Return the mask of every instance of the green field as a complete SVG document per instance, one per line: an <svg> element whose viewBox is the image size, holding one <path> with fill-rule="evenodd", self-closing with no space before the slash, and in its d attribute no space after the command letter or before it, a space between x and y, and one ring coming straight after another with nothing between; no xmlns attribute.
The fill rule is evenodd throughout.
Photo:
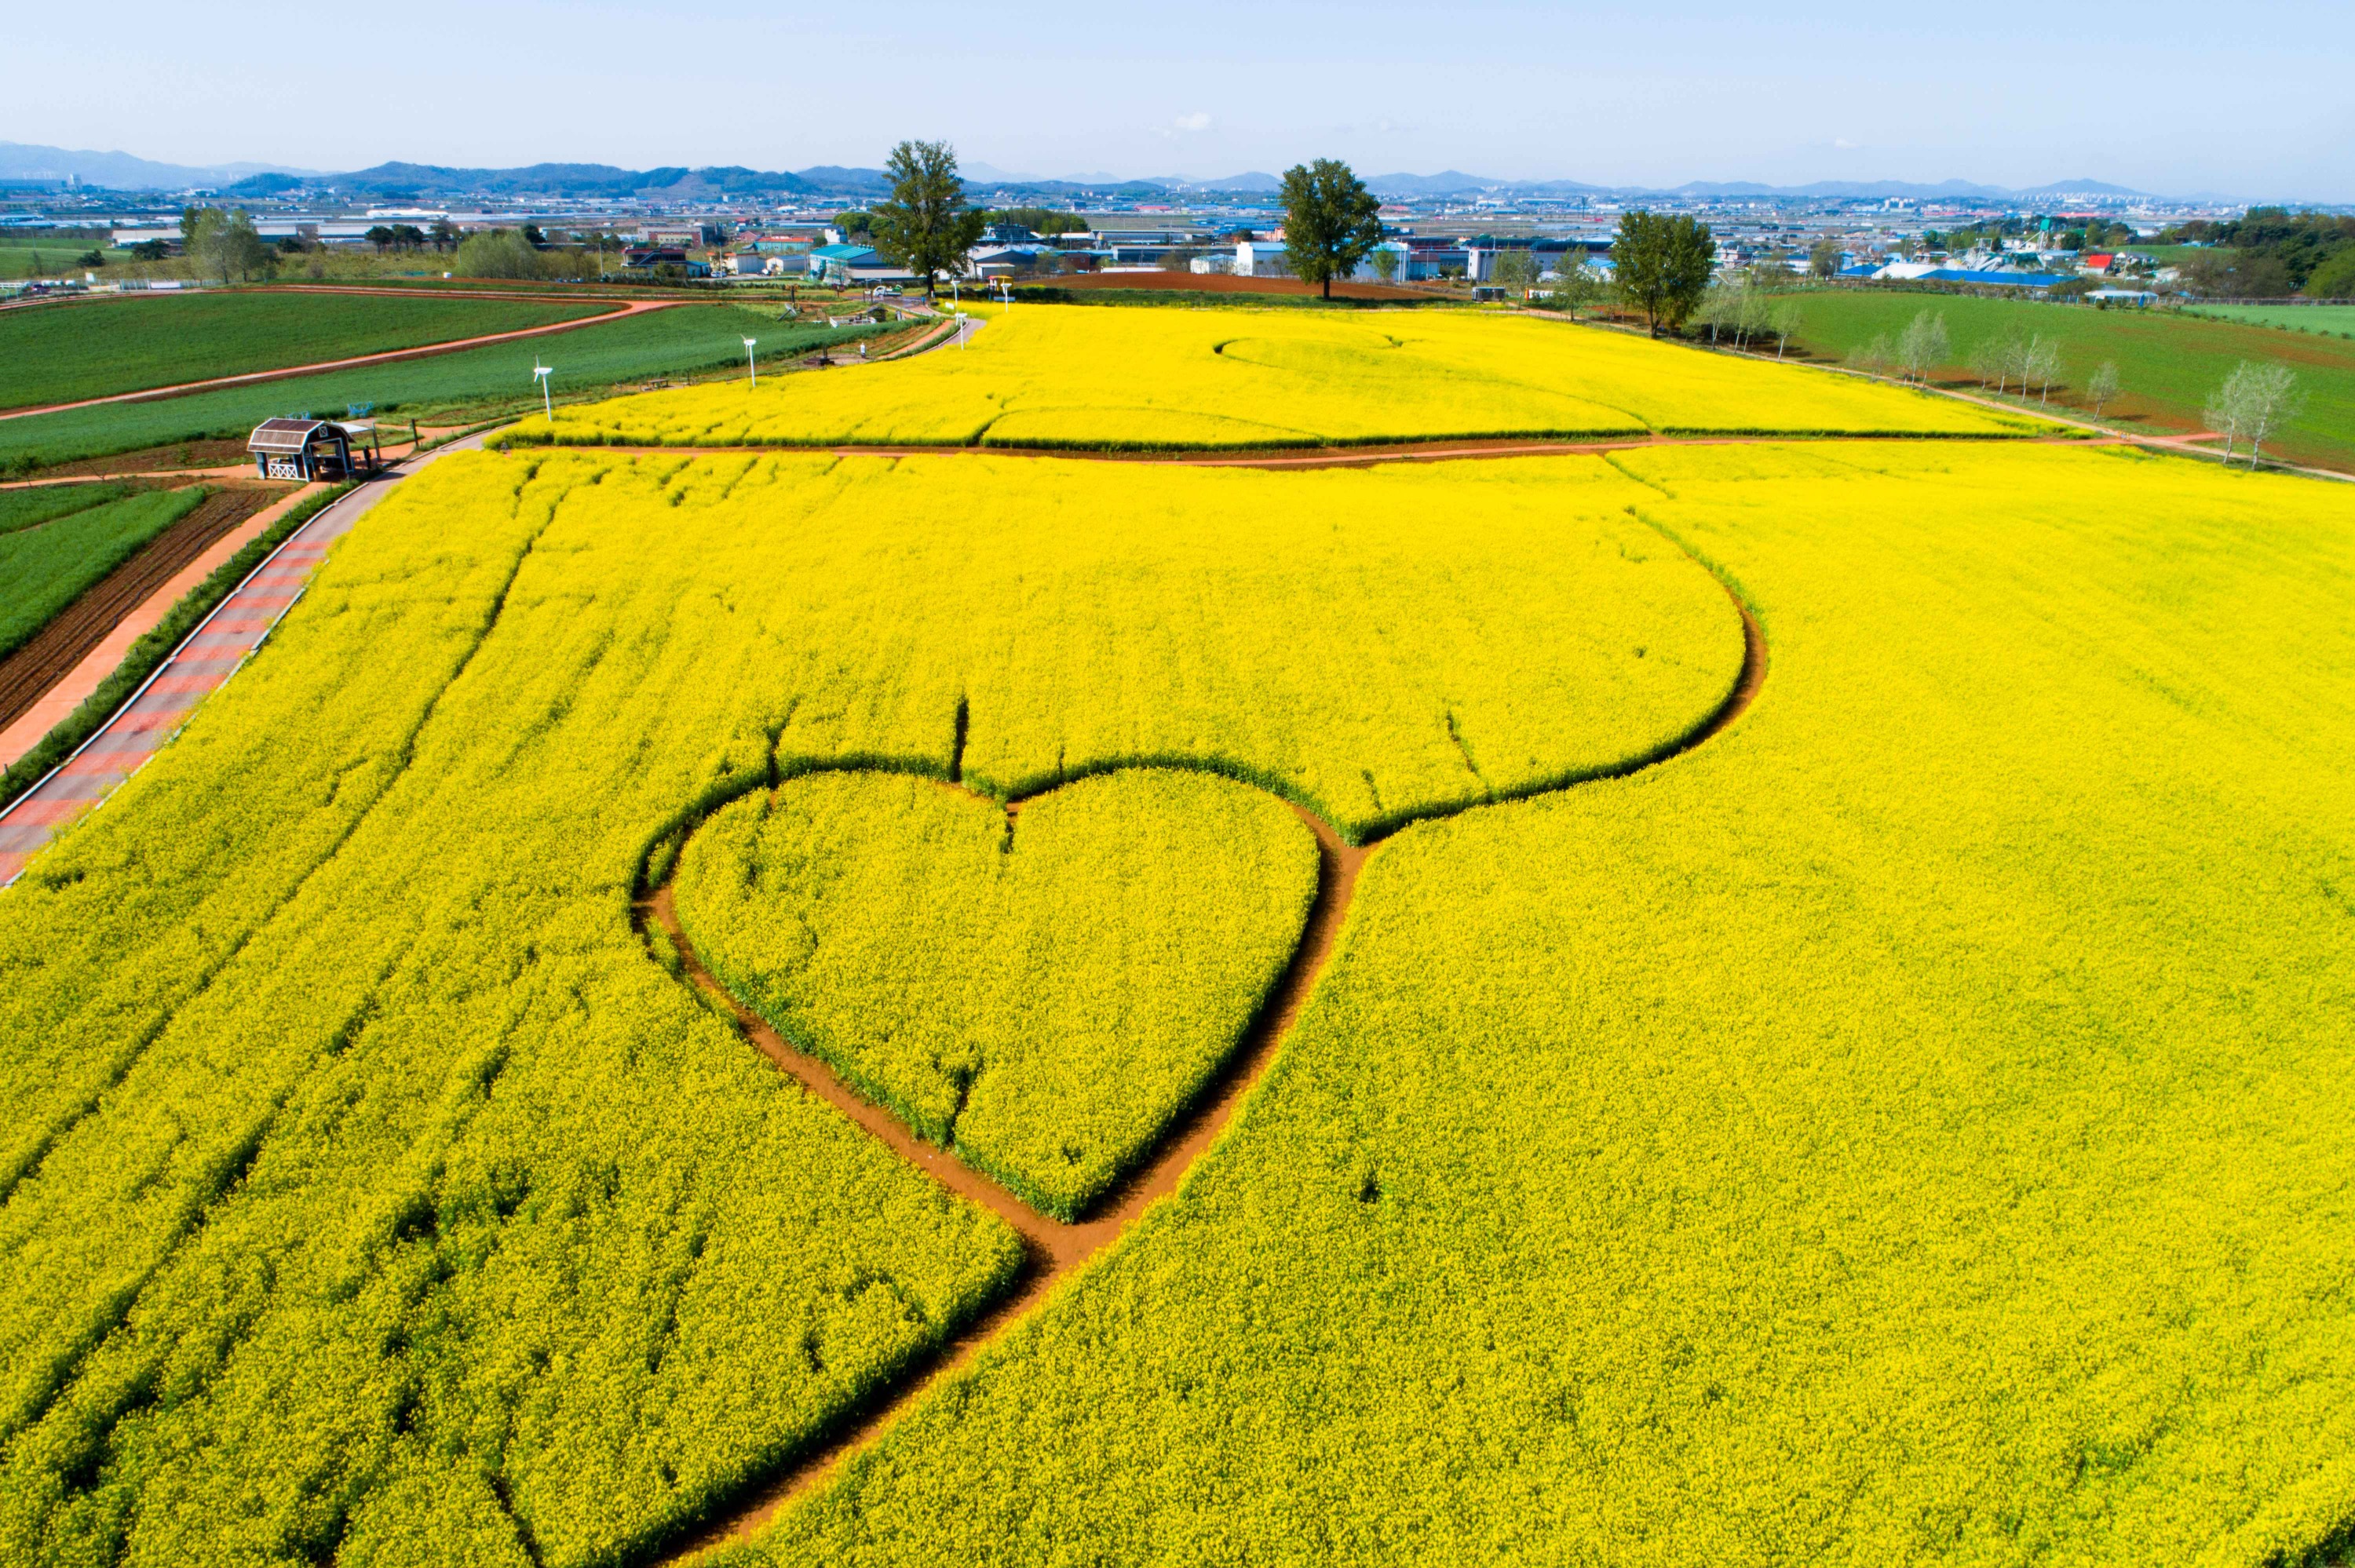
<svg viewBox="0 0 2355 1568"><path fill-rule="evenodd" d="M108 501L102 493L90 497L101 503L75 509L37 524L0 531L0 658L12 652L80 596L197 505L207 493L199 486L170 491L151 491ZM73 486L59 488L87 494L112 487Z"/></svg>
<svg viewBox="0 0 2355 1568"><path fill-rule="evenodd" d="M0 490L0 535L121 498L131 493L132 486L123 483L80 483Z"/></svg>
<svg viewBox="0 0 2355 1568"><path fill-rule="evenodd" d="M2206 318L2321 334L2355 337L2355 305L2274 306L2268 305L2200 305L2185 307L2186 313Z"/></svg>
<svg viewBox="0 0 2355 1568"><path fill-rule="evenodd" d="M0 408L37 406L412 347L591 317L610 307L519 301L418 298L284 291L149 295L59 302L0 312Z"/></svg>
<svg viewBox="0 0 2355 1568"><path fill-rule="evenodd" d="M1977 390L1977 381L1961 363L1975 345L1987 339L2035 334L2059 340L2064 355L2063 380L2053 388L2056 408L2081 413L2081 390L2087 377L2105 359L2118 366L2125 393L2105 409L2105 418L2129 429L2170 432L2205 428L2201 410L2226 376L2241 360L2282 362L2296 371L2308 398L2304 414L2267 447L2288 460L2355 470L2355 343L2169 312L2100 310L2080 305L1863 290L1823 290L1790 295L1802 313L1795 342L1817 356L1838 361L1878 334L1894 339L1922 310L1945 316L1955 362L1933 379L1961 389Z"/></svg>
<svg viewBox="0 0 2355 1568"><path fill-rule="evenodd" d="M529 340L153 401L104 406L0 421L0 466L54 464L206 437L243 435L263 418L298 411L340 417L348 404L373 403L378 414L427 412L474 406L513 409L534 398L533 364L553 366L552 387L558 396L607 388L632 379L706 370L742 362L742 337L756 336L763 358L783 357L874 334L876 328L782 327L771 317L733 306L684 306L577 328L550 339ZM436 302L423 308L439 312L451 306Z"/></svg>

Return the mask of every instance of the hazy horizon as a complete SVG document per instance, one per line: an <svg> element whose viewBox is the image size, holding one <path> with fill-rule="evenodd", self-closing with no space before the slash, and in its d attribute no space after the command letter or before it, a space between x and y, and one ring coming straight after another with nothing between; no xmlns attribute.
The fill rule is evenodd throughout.
<svg viewBox="0 0 2355 1568"><path fill-rule="evenodd" d="M901 136L946 138L969 163L1027 175L1216 179L1331 154L1368 173L1463 171L1502 179L1673 187L1688 182L1965 181L2015 189L2086 178L2158 193L2355 201L2355 32L2314 5L2254 0L2226 32L2185 0L2155 0L2129 24L2094 15L2038 16L2034 38L1950 11L1897 12L1851 0L1770 19L1720 0L1609 1L1572 16L1521 0L1474 0L1444 15L1391 2L1243 6L1226 0L1138 16L1018 7L976 24L969 8L920 0L883 20L775 16L736 0L691 5L418 4L402 21L350 24L356 62L346 81L314 63L273 58L272 23L215 1L125 0L100 32L71 12L35 11L16 24L5 139L201 166L249 162L342 171L398 160L477 167L579 161L644 166L873 164Z"/></svg>

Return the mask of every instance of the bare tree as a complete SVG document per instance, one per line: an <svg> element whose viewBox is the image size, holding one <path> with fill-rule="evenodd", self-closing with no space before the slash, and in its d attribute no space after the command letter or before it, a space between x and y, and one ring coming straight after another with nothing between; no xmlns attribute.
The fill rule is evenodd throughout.
<svg viewBox="0 0 2355 1568"><path fill-rule="evenodd" d="M1852 367L1874 374L1884 372L1891 365L1891 350L1887 334L1877 334L1869 342L1850 351L1847 363Z"/></svg>
<svg viewBox="0 0 2355 1568"><path fill-rule="evenodd" d="M1768 283L1756 268L1744 273L1741 296L1742 312L1739 325L1739 341L1745 348L1754 340L1771 332L1774 306L1768 291Z"/></svg>
<svg viewBox="0 0 2355 1568"><path fill-rule="evenodd" d="M2230 461L2236 440L2245 438L2250 443L2249 461L2253 470L2259 461L2264 439L2297 415L2305 401L2295 374L2285 366L2240 362L2209 402L2205 415L2211 429L2225 437L2225 461Z"/></svg>
<svg viewBox="0 0 2355 1568"><path fill-rule="evenodd" d="M1971 372L1977 376L1981 389L1986 390L1998 376L2002 373L2006 365L2004 344L1998 340L1987 338L1973 347L1966 363Z"/></svg>
<svg viewBox="0 0 2355 1568"><path fill-rule="evenodd" d="M2062 366L2060 344L2039 336L2030 339L2022 365L2022 396L2030 380L2039 386L2041 406L2049 406L2049 392L2051 385L2061 376Z"/></svg>
<svg viewBox="0 0 2355 1568"><path fill-rule="evenodd" d="M1945 362L1952 347L1942 313L1935 315L1926 310L1919 313L1900 335L1895 353L1896 365L1905 378L1925 383L1930 370Z"/></svg>
<svg viewBox="0 0 2355 1568"><path fill-rule="evenodd" d="M2121 390L2121 379L2115 361L2104 361L2089 377L2085 391L2096 418L2100 418L2105 404L2115 398Z"/></svg>
<svg viewBox="0 0 2355 1568"><path fill-rule="evenodd" d="M1721 331L1732 310L1732 289L1730 281L1721 280L1711 283L1694 315L1694 320L1708 328L1712 347L1718 344Z"/></svg>

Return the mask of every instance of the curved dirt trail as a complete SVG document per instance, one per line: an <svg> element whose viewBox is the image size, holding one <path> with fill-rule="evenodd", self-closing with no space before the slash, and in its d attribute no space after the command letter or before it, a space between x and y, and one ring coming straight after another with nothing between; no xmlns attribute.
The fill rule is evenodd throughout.
<svg viewBox="0 0 2355 1568"><path fill-rule="evenodd" d="M751 443L733 445L636 445L524 441L504 449L511 452L589 453L631 458L768 455L823 455L832 457L992 457L1155 465L1263 469L1309 469L1540 456L1602 455L1640 448L1737 445L1852 444L1870 441L1903 441L1941 444L2061 445L2074 448L2146 444L2128 435L2102 437L1990 435L1715 434L1651 433L1578 440L1544 440L1516 438L1444 438L1429 440L1279 449L1177 450L1162 452L1005 445L923 445ZM925 348L932 353L948 341L944 339Z"/></svg>
<svg viewBox="0 0 2355 1568"><path fill-rule="evenodd" d="M1394 826L1362 846L1352 846L1325 820L1294 802L1285 802L1316 837L1320 857L1317 892L1299 940L1278 982L1206 1091L1165 1128L1149 1158L1101 1201L1085 1221L1068 1224L1044 1215L852 1090L825 1062L794 1047L702 967L677 920L670 884L642 893L633 903L634 920L651 943L657 927L673 946L691 981L732 1012L746 1038L777 1066L945 1189L992 1212L1019 1234L1026 1253L1026 1268L1012 1294L948 1335L942 1348L896 1388L822 1432L807 1452L747 1504L693 1536L665 1559L677 1563L753 1533L790 1501L826 1480L846 1457L875 1442L896 1418L1039 1307L1058 1283L1132 1229L1152 1204L1173 1192L1258 1085L1301 1014L1337 943L1364 864L1385 842L1413 821ZM1741 597L1719 579L1742 622L1745 652L1736 683L1720 705L1680 741L1648 759L1513 801L1573 789L1594 778L1625 778L1682 757L1729 727L1751 707L1764 686L1769 654L1763 630ZM1431 811L1414 821L1439 820L1482 808L1484 804ZM1048 790L1006 802L1011 813Z"/></svg>

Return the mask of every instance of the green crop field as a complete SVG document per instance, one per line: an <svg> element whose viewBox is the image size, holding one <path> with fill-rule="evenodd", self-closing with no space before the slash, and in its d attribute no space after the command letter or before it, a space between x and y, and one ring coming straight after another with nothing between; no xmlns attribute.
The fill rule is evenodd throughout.
<svg viewBox="0 0 2355 1568"><path fill-rule="evenodd" d="M2176 312L2100 310L2080 305L1865 290L1823 290L1791 295L1802 315L1794 341L1817 355L1838 361L1878 334L1894 338L1923 310L1945 316L1955 361L1934 378L1952 387L1977 388L1961 365L1973 347L1986 339L2042 334L2062 344L2064 369L2053 396L2062 412L2082 412L2080 388L2105 360L2116 363L2125 391L2105 410L2105 418L2127 428L2163 432L2201 429L2205 404L2237 364L2244 360L2286 364L2297 374L2308 399L2303 415L2279 435L2278 451L2291 460L2355 470L2355 342L2281 333L2267 326L2212 320Z"/></svg>
<svg viewBox="0 0 2355 1568"><path fill-rule="evenodd" d="M1112 311L1038 312L1085 368L1034 426L1136 447L1280 412L1295 432L1375 434L1392 352L1439 361L1496 420L1579 401L1692 427L1829 384L1798 416L1902 419L1905 438L1659 444L1595 454L1265 468L990 453L650 452L537 446L449 454L392 490L329 555L271 639L155 757L0 890L0 1563L264 1568L635 1568L737 1525L784 1479L806 1482L712 1565L1002 1563L2203 1564L2316 1568L2355 1527L2355 489L2123 448L2018 440L1948 399L1541 323L1377 346L1322 313L1208 364L1179 341L1198 423ZM794 378L761 435L921 408L893 384L973 388L948 350L902 365ZM711 975L920 1141L890 1143L771 1065L664 931L673 916ZM580 434L687 427L661 394L597 405ZM1191 1119L1214 1081L1234 1090L1231 1122ZM1444 413L1438 394L1391 411L1410 433ZM1247 1036L1264 1076L1220 1077ZM1090 405L1123 370L1152 393Z"/></svg>
<svg viewBox="0 0 2355 1568"><path fill-rule="evenodd" d="M38 523L0 531L0 658L14 652L57 614L199 503L206 493L201 487L146 492L112 500L88 493L112 487L68 486L59 503L93 499L101 503L77 508ZM16 494L42 495L38 490Z"/></svg>
<svg viewBox="0 0 2355 1568"><path fill-rule="evenodd" d="M0 490L0 535L119 499L132 493L132 486L124 483L74 483Z"/></svg>
<svg viewBox="0 0 2355 1568"><path fill-rule="evenodd" d="M535 302L256 291L65 302L0 312L0 408L44 405L423 345L591 317L613 307Z"/></svg>
<svg viewBox="0 0 2355 1568"><path fill-rule="evenodd" d="M2270 306L2266 305L2202 305L2186 307L2187 313L2207 318L2289 330L2303 333L2355 337L2355 305Z"/></svg>
<svg viewBox="0 0 2355 1568"><path fill-rule="evenodd" d="M763 357L783 357L874 334L875 328L783 327L771 317L733 306L683 306L576 328L552 338L488 345L423 358L324 373L147 402L102 406L0 421L0 466L55 464L207 437L242 436L263 418L297 411L340 417L350 404L373 403L378 414L470 407L517 408L535 397L534 363L549 364L556 395L606 388L636 378L698 372L743 361L742 337L756 336Z"/></svg>

